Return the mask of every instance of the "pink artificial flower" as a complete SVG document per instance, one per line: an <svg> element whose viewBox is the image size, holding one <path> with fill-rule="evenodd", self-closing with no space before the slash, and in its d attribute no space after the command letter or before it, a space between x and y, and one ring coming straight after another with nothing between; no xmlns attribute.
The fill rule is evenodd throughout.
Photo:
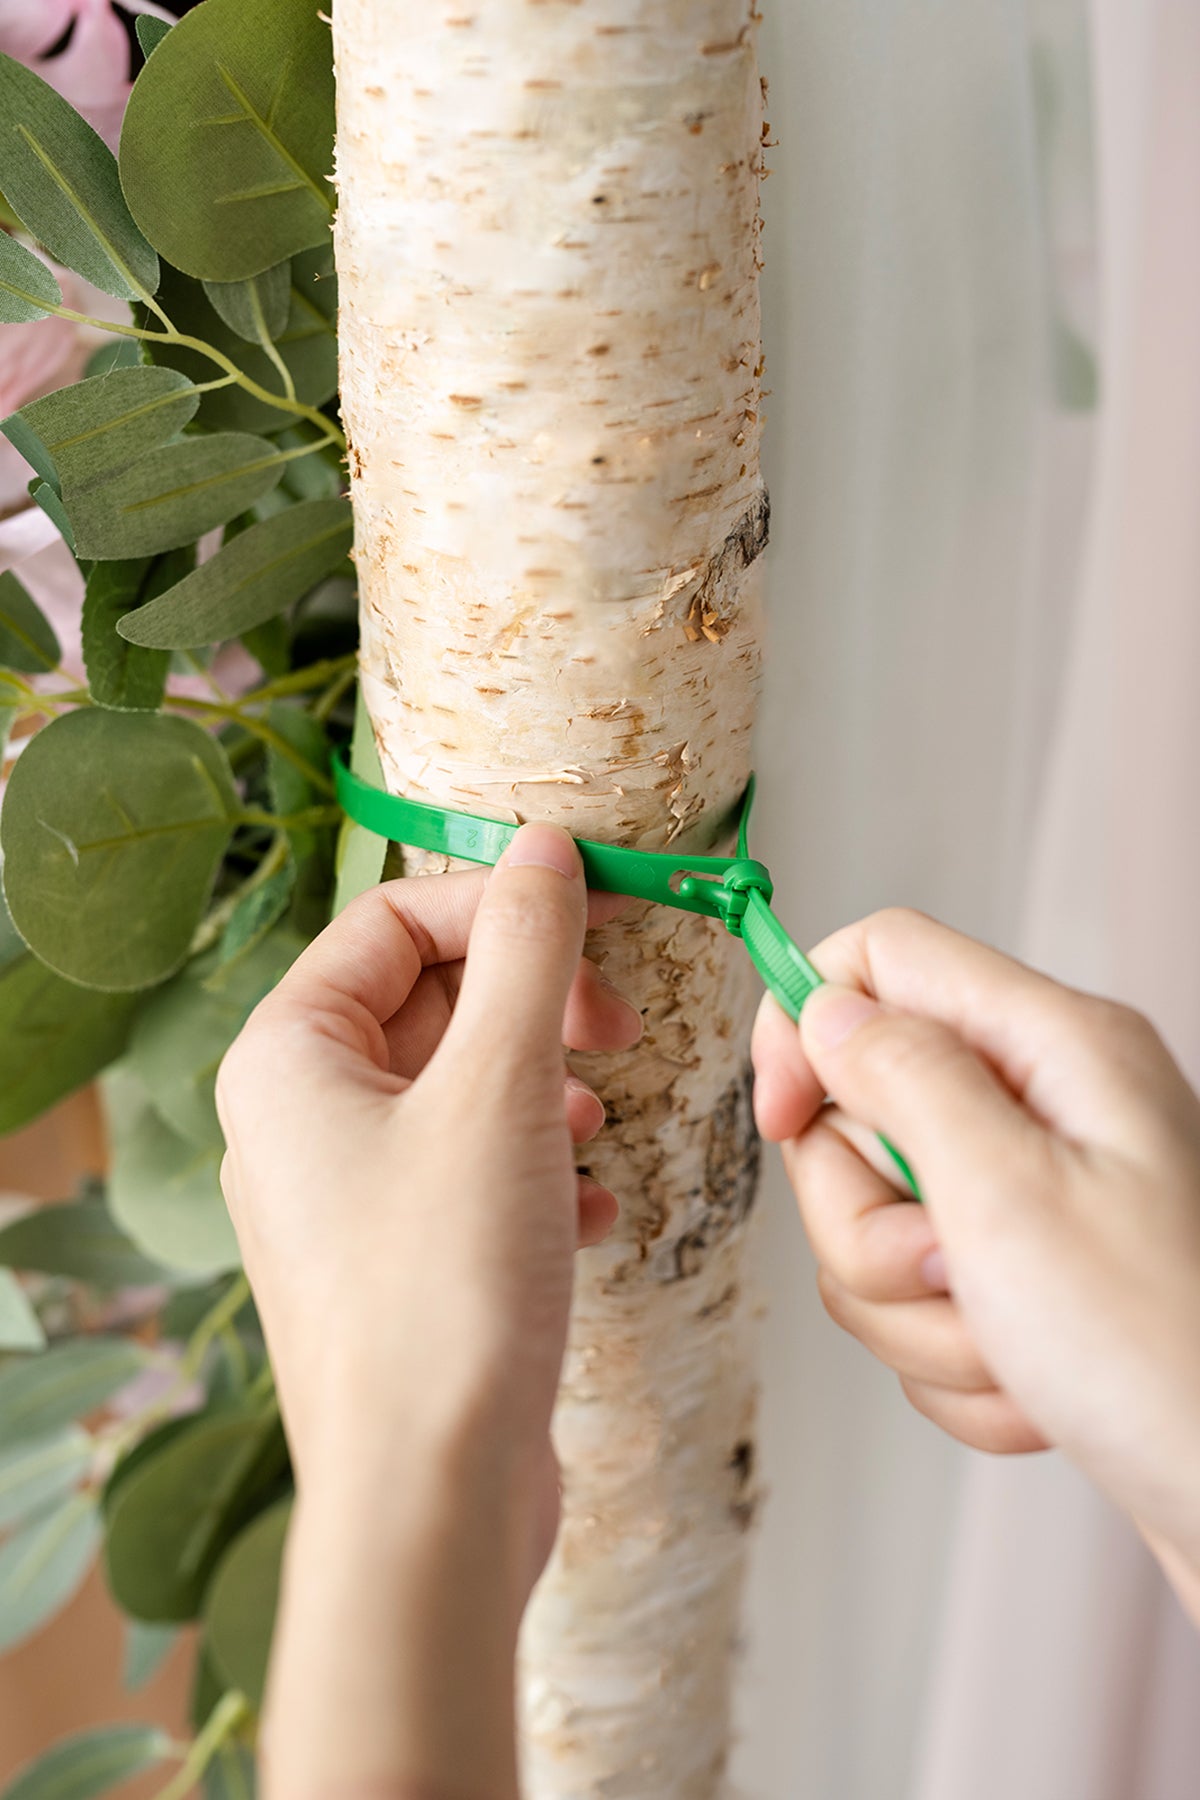
<svg viewBox="0 0 1200 1800"><path fill-rule="evenodd" d="M0 0L0 50L29 65L80 112L115 152L130 85L130 45L123 24L114 12L110 0ZM66 46L54 56L45 54L71 27Z"/></svg>

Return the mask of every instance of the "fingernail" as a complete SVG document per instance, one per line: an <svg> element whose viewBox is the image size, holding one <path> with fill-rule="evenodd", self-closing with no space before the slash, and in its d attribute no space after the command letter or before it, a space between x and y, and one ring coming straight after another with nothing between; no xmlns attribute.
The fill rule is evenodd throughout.
<svg viewBox="0 0 1200 1800"><path fill-rule="evenodd" d="M578 850L569 834L559 828L543 824L529 824L520 829L497 864L497 868L528 867L535 866L550 869L569 879L579 878L582 866Z"/></svg>
<svg viewBox="0 0 1200 1800"><path fill-rule="evenodd" d="M926 1254L920 1265L920 1276L932 1293L949 1293L949 1280L944 1253L940 1247L935 1247Z"/></svg>
<svg viewBox="0 0 1200 1800"><path fill-rule="evenodd" d="M875 1000L861 993L825 985L816 989L804 1006L802 1017L803 1035L816 1046L830 1050L840 1046L862 1025L878 1015L881 1009Z"/></svg>
<svg viewBox="0 0 1200 1800"><path fill-rule="evenodd" d="M640 1040L645 1028L645 1021L640 1010L607 976L603 971L597 970L598 985L610 998L618 1002L630 1017L631 1025L635 1026Z"/></svg>

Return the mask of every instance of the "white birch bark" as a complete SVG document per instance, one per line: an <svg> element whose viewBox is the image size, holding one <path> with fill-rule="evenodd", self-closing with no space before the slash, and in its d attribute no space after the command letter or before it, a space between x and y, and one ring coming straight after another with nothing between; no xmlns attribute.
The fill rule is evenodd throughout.
<svg viewBox="0 0 1200 1800"><path fill-rule="evenodd" d="M550 818L585 836L648 847L721 848L747 775L760 654L758 581L767 514L759 467L761 356L757 284L762 110L750 0L335 0L342 373L362 591L362 678L387 781L393 790L506 818ZM580 1064L608 1102L610 1122L586 1162L624 1202L612 1243L580 1257L573 1334L556 1431L565 1484L561 1541L531 1609L521 1653L524 1775L530 1800L711 1800L722 1791L744 1537L754 1507L753 1384L743 1255L757 1162L748 1106L746 1036L754 989L744 951L709 920L638 906L605 933L597 953L646 1012L646 1040L633 1055Z"/></svg>

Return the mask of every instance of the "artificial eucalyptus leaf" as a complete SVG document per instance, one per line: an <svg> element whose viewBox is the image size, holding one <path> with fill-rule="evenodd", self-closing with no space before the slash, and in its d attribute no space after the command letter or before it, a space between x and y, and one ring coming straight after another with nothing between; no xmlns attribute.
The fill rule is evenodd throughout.
<svg viewBox="0 0 1200 1800"><path fill-rule="evenodd" d="M121 178L130 207L149 238L173 264L196 276L213 281L241 281L322 240L329 231L332 212L333 73L329 29L309 0L210 0L182 19L158 47L135 84L125 114L120 147Z"/></svg>
<svg viewBox="0 0 1200 1800"><path fill-rule="evenodd" d="M0 572L0 666L22 673L44 673L57 668L61 658L61 650L53 628L26 589L11 571Z"/></svg>
<svg viewBox="0 0 1200 1800"><path fill-rule="evenodd" d="M33 1357L6 1364L0 1371L0 1443L10 1446L21 1440L43 1436L102 1406L146 1368L148 1357L142 1346L126 1338L98 1335L57 1343Z"/></svg>
<svg viewBox="0 0 1200 1800"><path fill-rule="evenodd" d="M267 935L287 911L296 882L296 865L290 855L283 865L242 895L231 914L221 940L220 955L222 961L230 961L246 954Z"/></svg>
<svg viewBox="0 0 1200 1800"><path fill-rule="evenodd" d="M253 344L278 338L286 328L291 305L291 266L289 260L284 260L259 274L237 282L203 282L204 290L210 303L225 324L241 338Z"/></svg>
<svg viewBox="0 0 1200 1800"><path fill-rule="evenodd" d="M36 1206L0 1230L0 1264L17 1269L68 1278L106 1291L164 1283L169 1277L161 1265L142 1254L117 1224L101 1199L87 1199L66 1203Z"/></svg>
<svg viewBox="0 0 1200 1800"><path fill-rule="evenodd" d="M135 996L105 993L81 987L57 974L20 943L19 952L0 965L0 1135L25 1125L101 1071L124 1050L137 1003ZM0 1252L0 1260L23 1266Z"/></svg>
<svg viewBox="0 0 1200 1800"><path fill-rule="evenodd" d="M212 644L238 636L285 610L345 560L354 539L349 500L339 498L298 504L239 533L167 594L120 620L120 635L140 645L177 648Z"/></svg>
<svg viewBox="0 0 1200 1800"><path fill-rule="evenodd" d="M173 27L168 21L148 14L141 14L135 20L135 30L139 45L144 57L148 59L157 46Z"/></svg>
<svg viewBox="0 0 1200 1800"><path fill-rule="evenodd" d="M32 322L45 317L53 309L62 304L62 295L57 279L43 261L5 232L0 229L0 324Z"/></svg>
<svg viewBox="0 0 1200 1800"><path fill-rule="evenodd" d="M51 521L71 551L75 552L75 539L72 523L55 486L49 480L40 480L31 484L29 490L32 499Z"/></svg>
<svg viewBox="0 0 1200 1800"><path fill-rule="evenodd" d="M204 1783L204 1800L254 1800L257 1793L257 1772L253 1752L242 1741L226 1740L205 1772Z"/></svg>
<svg viewBox="0 0 1200 1800"><path fill-rule="evenodd" d="M81 1426L73 1423L40 1436L23 1439L0 1450L0 1527L7 1529L57 1504L73 1491L91 1467L95 1453L93 1440Z"/></svg>
<svg viewBox="0 0 1200 1800"><path fill-rule="evenodd" d="M82 651L91 695L96 704L121 711L157 710L162 700L171 659L168 651L146 649L131 643L119 633L119 623L130 610L152 601L194 569L195 553L191 546L153 558L101 562L94 564L87 578L82 617Z"/></svg>
<svg viewBox="0 0 1200 1800"><path fill-rule="evenodd" d="M337 387L337 348L335 328L316 302L328 298L332 282L317 283L314 277L294 274L301 258L293 264L293 282L285 325L275 339L275 349L287 369L299 402L319 407L332 397ZM286 400L280 372L258 339L248 343L215 311L204 285L165 264L159 298L181 333L210 345L269 395L277 394ZM235 384L212 389L203 396L197 422L209 430L227 429L274 433L294 422L294 413ZM174 342L149 342L146 349L156 364L173 367L200 384L212 378L212 362L195 348Z"/></svg>
<svg viewBox="0 0 1200 1800"><path fill-rule="evenodd" d="M24 1289L9 1269L0 1267L0 1351L33 1351L45 1349L46 1344L45 1334Z"/></svg>
<svg viewBox="0 0 1200 1800"><path fill-rule="evenodd" d="M175 1132L200 1148L219 1148L223 1141L214 1103L215 1078L222 1058L257 1003L269 993L303 948L301 940L287 931L275 931L234 962L217 963L215 958L194 962L144 1005L131 1039L128 1062L160 1116Z"/></svg>
<svg viewBox="0 0 1200 1800"><path fill-rule="evenodd" d="M230 1687L241 1691L256 1711L261 1709L280 1587L283 1553L293 1505L290 1497L275 1504L252 1521L229 1546L215 1571L204 1604L206 1653L219 1677Z"/></svg>
<svg viewBox="0 0 1200 1800"><path fill-rule="evenodd" d="M109 294L125 300L154 293L158 283L158 257L135 223L121 190L116 160L93 128L51 87L36 74L9 56L0 55L0 164L6 194L31 234L58 260Z"/></svg>
<svg viewBox="0 0 1200 1800"><path fill-rule="evenodd" d="M85 367L85 376L90 377L109 373L118 368L140 366L140 355L137 339L125 336L117 336L100 345L91 355Z"/></svg>
<svg viewBox="0 0 1200 1800"><path fill-rule="evenodd" d="M99 1511L93 1497L84 1492L73 1494L53 1509L34 1518L0 1545L0 1653L7 1652L37 1631L74 1596L94 1560L100 1537Z"/></svg>
<svg viewBox="0 0 1200 1800"><path fill-rule="evenodd" d="M277 1417L248 1411L197 1418L122 1481L105 1507L105 1565L111 1591L122 1608L134 1617L157 1622L180 1622L197 1616L209 1579L224 1550L256 1508L256 1498L276 1481L287 1464Z"/></svg>
<svg viewBox="0 0 1200 1800"><path fill-rule="evenodd" d="M77 555L87 559L133 558L185 546L245 510L277 484L284 465L275 447L260 437L232 432L190 437L143 456L112 479L80 490L64 484L64 502L74 533Z"/></svg>
<svg viewBox="0 0 1200 1800"><path fill-rule="evenodd" d="M0 1800L93 1800L166 1761L178 1759L179 1751L168 1734L157 1726L132 1723L109 1725L65 1737L20 1771Z"/></svg>
<svg viewBox="0 0 1200 1800"><path fill-rule="evenodd" d="M215 875L240 809L225 753L210 735L186 718L88 708L53 719L31 739L9 778L0 825L5 893L14 925L39 958L68 979L109 991L135 990L161 982L183 962L209 897Z"/></svg>
<svg viewBox="0 0 1200 1800"><path fill-rule="evenodd" d="M112 1130L112 1163L109 1185L110 1206L118 1223L142 1251L176 1273L196 1278L234 1268L240 1260L237 1243L221 1190L219 1175L223 1146L215 1142L201 1147L172 1130L151 1106L145 1105L131 1116L119 1119Z"/></svg>
<svg viewBox="0 0 1200 1800"><path fill-rule="evenodd" d="M133 1619L127 1622L125 1636L125 1652L122 1673L122 1685L128 1692L136 1692L146 1685L161 1669L180 1637L178 1630L173 1625L153 1624Z"/></svg>
<svg viewBox="0 0 1200 1800"><path fill-rule="evenodd" d="M14 436L12 426L19 425L42 446L62 487L76 495L121 473L148 451L155 450L175 437L196 413L200 397L190 381L174 369L139 365L92 376L28 403L0 426L45 479L51 479L43 463L30 454L29 437Z"/></svg>

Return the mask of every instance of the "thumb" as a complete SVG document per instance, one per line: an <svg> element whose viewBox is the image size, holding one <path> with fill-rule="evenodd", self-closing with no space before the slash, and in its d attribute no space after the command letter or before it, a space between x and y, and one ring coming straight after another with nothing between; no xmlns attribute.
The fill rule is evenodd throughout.
<svg viewBox="0 0 1200 1800"><path fill-rule="evenodd" d="M569 834L555 827L539 824L522 827L489 875L471 931L460 992L443 1045L449 1056L469 1048L471 1056L504 1066L542 1062L561 1084L563 1023L568 993L579 966L586 924L587 897L580 854Z"/></svg>
<svg viewBox="0 0 1200 1800"><path fill-rule="evenodd" d="M843 1110L889 1138L905 1154L925 1190L961 1192L978 1184L968 1179L984 1171L1006 1190L1017 1182L1042 1138L1039 1127L1008 1088L959 1035L936 1020L890 1011L866 994L826 984L812 994L800 1014L803 1049L819 1081Z"/></svg>

